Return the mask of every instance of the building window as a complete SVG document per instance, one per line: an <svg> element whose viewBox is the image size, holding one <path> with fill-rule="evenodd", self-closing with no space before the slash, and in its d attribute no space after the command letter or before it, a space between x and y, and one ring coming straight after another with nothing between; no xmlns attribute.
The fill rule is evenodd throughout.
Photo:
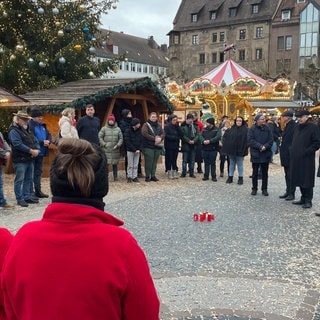
<svg viewBox="0 0 320 320"><path fill-rule="evenodd" d="M200 53L199 56L199 64L205 64L205 54L204 53Z"/></svg>
<svg viewBox="0 0 320 320"><path fill-rule="evenodd" d="M217 11L210 11L210 20L216 20L217 16Z"/></svg>
<svg viewBox="0 0 320 320"><path fill-rule="evenodd" d="M198 18L198 15L196 14L192 14L191 17L191 22L197 22Z"/></svg>
<svg viewBox="0 0 320 320"><path fill-rule="evenodd" d="M285 37L281 36L277 38L277 49L278 51L283 50L284 50L284 38Z"/></svg>
<svg viewBox="0 0 320 320"><path fill-rule="evenodd" d="M224 52L220 52L220 63L224 62L225 55Z"/></svg>
<svg viewBox="0 0 320 320"><path fill-rule="evenodd" d="M192 38L192 44L194 45L198 45L199 43L199 39L198 35L193 35Z"/></svg>
<svg viewBox="0 0 320 320"><path fill-rule="evenodd" d="M258 49L256 49L256 60L261 60L262 58L262 49L260 48Z"/></svg>
<svg viewBox="0 0 320 320"><path fill-rule="evenodd" d="M285 39L285 50L291 50L292 48L292 36L286 36Z"/></svg>
<svg viewBox="0 0 320 320"><path fill-rule="evenodd" d="M179 35L174 35L173 38L173 44L179 44L180 43L180 39Z"/></svg>
<svg viewBox="0 0 320 320"><path fill-rule="evenodd" d="M137 72L142 72L142 66L143 65L139 64L137 66Z"/></svg>
<svg viewBox="0 0 320 320"><path fill-rule="evenodd" d="M143 70L144 73L148 73L148 66L146 65L144 65Z"/></svg>
<svg viewBox="0 0 320 320"><path fill-rule="evenodd" d="M277 39L277 47L278 51L287 50L291 50L292 48L292 36L279 36Z"/></svg>
<svg viewBox="0 0 320 320"><path fill-rule="evenodd" d="M241 29L239 33L239 39L241 40L245 40L246 38L246 29Z"/></svg>
<svg viewBox="0 0 320 320"><path fill-rule="evenodd" d="M245 59L245 50L243 49L239 50L238 49L239 55L239 61L244 61Z"/></svg>
<svg viewBox="0 0 320 320"><path fill-rule="evenodd" d="M305 0L297 0L297 3L305 3Z"/></svg>
<svg viewBox="0 0 320 320"><path fill-rule="evenodd" d="M218 37L217 33L212 33L212 42L215 43L217 42L218 38Z"/></svg>
<svg viewBox="0 0 320 320"><path fill-rule="evenodd" d="M235 17L237 14L237 7L232 7L234 8L229 8L229 17Z"/></svg>
<svg viewBox="0 0 320 320"><path fill-rule="evenodd" d="M259 13L259 5L257 4L253 4L252 7L252 14L256 14Z"/></svg>
<svg viewBox="0 0 320 320"><path fill-rule="evenodd" d="M283 22L284 21L290 20L291 16L291 11L288 9L284 10L282 10L281 14L281 18Z"/></svg>
<svg viewBox="0 0 320 320"><path fill-rule="evenodd" d="M263 36L263 27L257 27L256 30L256 38L262 38Z"/></svg>
<svg viewBox="0 0 320 320"><path fill-rule="evenodd" d="M220 36L219 40L220 42L224 42L225 40L225 32L220 32Z"/></svg>
<svg viewBox="0 0 320 320"><path fill-rule="evenodd" d="M217 53L215 52L213 53L212 54L212 62L213 64L217 63Z"/></svg>

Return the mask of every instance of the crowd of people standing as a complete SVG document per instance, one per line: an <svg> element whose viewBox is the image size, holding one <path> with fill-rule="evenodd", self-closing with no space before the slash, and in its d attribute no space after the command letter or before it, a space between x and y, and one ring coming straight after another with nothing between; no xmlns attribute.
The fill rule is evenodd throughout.
<svg viewBox="0 0 320 320"><path fill-rule="evenodd" d="M132 117L132 110L122 109L121 118L117 120L113 114L109 114L105 124L101 126L100 120L95 114L95 107L90 103L85 110L86 114L77 120L75 110L69 107L63 110L58 122L59 130L59 139L68 138L82 139L99 146L104 150L114 181L118 181L118 167L120 160L124 156L127 183L138 182L142 176L146 182L158 182L157 166L160 155L164 155L165 171L169 179L174 179L190 177L195 178L197 174L203 174L202 180L217 181L217 173L222 178L227 167L227 184L233 183L234 176L237 170L237 183L241 186L244 182L244 159L249 153L252 166L251 184L253 197L258 193L258 183L261 178L261 191L264 196L268 196L268 176L269 166L276 154L280 153L281 165L283 166L286 185L286 191L280 198L294 201L296 187L300 187L302 196L300 200L292 203L301 204L304 209L312 206L312 191L314 183L312 179L315 169L314 154L320 145L317 134L319 127L312 123L310 114L305 110L296 113L296 121L292 111L288 110L281 115L282 125L279 117L273 116L268 119L265 114L259 113L255 116L253 125L249 128L244 118L238 116L233 121L224 115L218 125L214 116L207 116L203 122L199 120L199 114L194 111L186 115L185 119L180 125L177 114L170 114L162 127L156 112L151 112L144 124L140 119ZM15 173L14 191L18 205L23 206L39 202L39 198L45 198L49 196L41 190L41 180L43 160L48 154L48 146L54 141L43 120L42 110L34 107L29 114L22 111L15 113L8 134L9 143L0 134L0 159L2 166L11 156ZM0 206L7 208L12 208L3 195L3 183L1 170L0 191ZM306 162L306 158L310 161L307 165L308 174L297 175L297 167ZM298 160L298 154L309 139L310 145ZM182 160L180 169L178 159L180 152ZM143 159L145 175L141 172ZM303 136L310 131L310 136ZM219 165L215 166L218 158Z"/></svg>

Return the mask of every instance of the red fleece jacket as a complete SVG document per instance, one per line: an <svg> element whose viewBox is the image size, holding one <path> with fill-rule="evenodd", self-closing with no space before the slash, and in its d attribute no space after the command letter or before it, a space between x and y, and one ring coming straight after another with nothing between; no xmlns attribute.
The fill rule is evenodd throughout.
<svg viewBox="0 0 320 320"><path fill-rule="evenodd" d="M104 212L89 206L61 203L54 203L47 206L42 220L28 223L21 228L15 237L6 257L3 270L2 286L4 293L4 304L8 319L31 320L140 320L159 320L159 301L144 253L130 233L119 226L123 224L122 221Z"/></svg>
<svg viewBox="0 0 320 320"><path fill-rule="evenodd" d="M8 230L4 228L0 228L0 277L1 279L2 269L2 268L5 256L8 250L13 238L13 236ZM0 291L0 320L4 320L7 319L4 313L3 304L3 295L1 289Z"/></svg>

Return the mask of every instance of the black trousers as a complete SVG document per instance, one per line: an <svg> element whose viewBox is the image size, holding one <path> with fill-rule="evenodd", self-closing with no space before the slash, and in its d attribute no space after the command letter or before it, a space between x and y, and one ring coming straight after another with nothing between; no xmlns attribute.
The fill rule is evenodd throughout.
<svg viewBox="0 0 320 320"><path fill-rule="evenodd" d="M295 194L295 190L296 190L295 186L292 186L292 181L290 173L290 168L285 166L284 167L285 178L286 184L286 193L294 195Z"/></svg>
<svg viewBox="0 0 320 320"><path fill-rule="evenodd" d="M313 198L313 187L307 188L300 187L301 195L301 200L305 202L311 202Z"/></svg>
<svg viewBox="0 0 320 320"><path fill-rule="evenodd" d="M262 181L262 185L261 190L267 190L268 186L268 175L269 163L252 163L252 188L253 190L257 190L258 188L258 182L259 166L261 169Z"/></svg>

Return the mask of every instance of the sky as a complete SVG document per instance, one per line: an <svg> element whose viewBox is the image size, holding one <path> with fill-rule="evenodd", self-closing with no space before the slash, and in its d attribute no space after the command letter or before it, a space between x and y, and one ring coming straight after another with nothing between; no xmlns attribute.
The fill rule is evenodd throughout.
<svg viewBox="0 0 320 320"><path fill-rule="evenodd" d="M181 0L120 0L117 4L117 9L111 9L107 14L102 17L103 28L118 32L123 32L127 34L143 38L147 38L153 36L155 41L160 45L163 44L168 44L169 40L166 34L173 29L173 21L178 10Z"/></svg>

